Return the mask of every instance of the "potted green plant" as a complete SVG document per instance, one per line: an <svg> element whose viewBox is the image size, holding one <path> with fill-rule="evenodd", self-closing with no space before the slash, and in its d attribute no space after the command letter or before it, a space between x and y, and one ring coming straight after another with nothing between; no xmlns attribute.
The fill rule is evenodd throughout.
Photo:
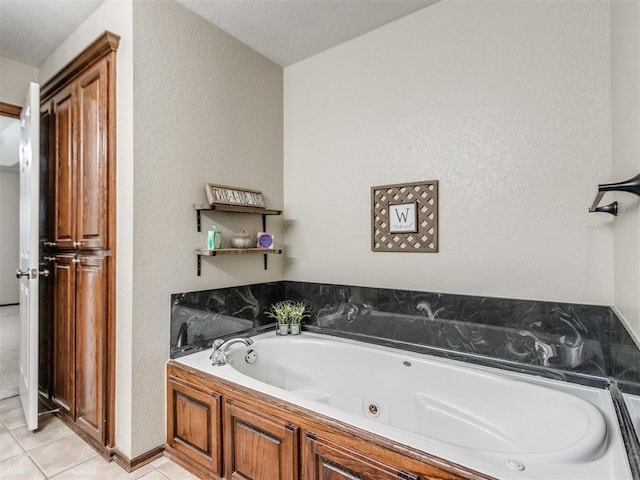
<svg viewBox="0 0 640 480"><path fill-rule="evenodd" d="M291 334L297 335L300 334L301 324L302 320L310 316L307 312L306 314L307 307L304 302L291 302L290 305L289 317L290 323L290 328Z"/></svg>
<svg viewBox="0 0 640 480"><path fill-rule="evenodd" d="M291 302L283 301L272 305L269 311L265 312L265 315L275 319L277 323L277 329L276 331L278 335L287 335L289 332Z"/></svg>

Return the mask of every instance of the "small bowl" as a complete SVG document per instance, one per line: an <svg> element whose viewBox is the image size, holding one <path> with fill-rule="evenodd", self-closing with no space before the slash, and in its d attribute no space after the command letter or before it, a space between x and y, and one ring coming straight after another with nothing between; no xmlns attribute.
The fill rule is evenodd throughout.
<svg viewBox="0 0 640 480"><path fill-rule="evenodd" d="M239 236L235 236L231 238L231 244L233 248L237 248L239 249L255 247L255 241L250 237Z"/></svg>

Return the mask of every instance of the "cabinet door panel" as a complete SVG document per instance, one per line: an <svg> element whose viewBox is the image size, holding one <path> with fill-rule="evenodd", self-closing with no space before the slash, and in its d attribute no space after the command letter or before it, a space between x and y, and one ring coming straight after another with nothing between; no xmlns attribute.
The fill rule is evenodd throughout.
<svg viewBox="0 0 640 480"><path fill-rule="evenodd" d="M227 398L225 406L225 470L227 479L248 480L293 480L298 478L298 428L281 419L251 412L250 408Z"/></svg>
<svg viewBox="0 0 640 480"><path fill-rule="evenodd" d="M76 340L75 344L76 356L76 421L88 434L103 442L106 399L106 353L107 340L106 307L107 267L108 257L92 256L78 256L76 284Z"/></svg>
<svg viewBox="0 0 640 480"><path fill-rule="evenodd" d="M205 392L195 389L176 379L169 377L167 385L168 395L167 441L169 445L191 462L201 465L209 472L222 477L222 443L221 404L220 395L211 391Z"/></svg>
<svg viewBox="0 0 640 480"><path fill-rule="evenodd" d="M51 400L53 366L51 361L54 335L53 328L53 296L52 287L53 275L55 275L54 266L54 262L48 261L41 263L40 268L49 270L50 274L49 277L40 277L38 282L39 294L38 323L39 321L38 333L38 341L39 345L38 358L38 386L40 394L47 400Z"/></svg>
<svg viewBox="0 0 640 480"><path fill-rule="evenodd" d="M303 471L302 480L419 480L418 476L389 465L379 462L362 452L358 452L322 439L311 433L307 433L304 438L302 461Z"/></svg>
<svg viewBox="0 0 640 480"><path fill-rule="evenodd" d="M60 410L74 418L75 413L75 376L74 372L75 360L75 293L76 273L73 255L57 255L53 263L51 272L53 295L53 334L54 338L53 347L53 372L52 399Z"/></svg>
<svg viewBox="0 0 640 480"><path fill-rule="evenodd" d="M56 143L52 137L53 131L53 118L52 114L53 106L51 102L41 107L40 116L40 157L39 167L40 183L39 188L40 192L39 219L39 232L41 241L48 241L52 238L50 217L52 209L52 202L51 195L53 188L49 183L53 177L51 174L52 164L52 146Z"/></svg>
<svg viewBox="0 0 640 480"><path fill-rule="evenodd" d="M54 196L53 207L54 211L53 226L53 240L59 248L72 248L76 229L76 217L75 178L74 131L73 116L74 106L73 93L74 89L70 86L62 91L53 99L53 136L54 140L53 157L53 180Z"/></svg>
<svg viewBox="0 0 640 480"><path fill-rule="evenodd" d="M79 248L86 249L107 248L107 185L108 181L106 160L107 138L107 61L101 61L78 79L77 100L77 130L78 134L77 167L77 240L80 244Z"/></svg>

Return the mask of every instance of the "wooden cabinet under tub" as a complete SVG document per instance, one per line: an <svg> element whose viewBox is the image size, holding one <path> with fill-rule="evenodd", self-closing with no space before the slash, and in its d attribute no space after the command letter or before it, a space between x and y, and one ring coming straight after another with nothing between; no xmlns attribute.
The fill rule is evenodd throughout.
<svg viewBox="0 0 640 480"><path fill-rule="evenodd" d="M312 432L307 432L303 442L303 454L301 462L305 469L302 476L303 480L351 480L360 478L365 479L388 480L419 480L420 477L392 465L377 461L376 457L367 452L367 445L363 445L360 450L351 449L324 439Z"/></svg>
<svg viewBox="0 0 640 480"><path fill-rule="evenodd" d="M202 478L222 479L222 434L221 411L221 396L203 384L191 385L178 377L169 375L167 382L167 448L180 462L184 466Z"/></svg>
<svg viewBox="0 0 640 480"><path fill-rule="evenodd" d="M227 397L225 401L224 444L225 478L229 479L258 480L298 480L298 427L285 419L267 414L253 406L239 402L232 398Z"/></svg>
<svg viewBox="0 0 640 480"><path fill-rule="evenodd" d="M488 480L492 478L351 426L284 401L230 382L172 360L167 366L167 444L164 453L200 478L216 480L401 480Z"/></svg>

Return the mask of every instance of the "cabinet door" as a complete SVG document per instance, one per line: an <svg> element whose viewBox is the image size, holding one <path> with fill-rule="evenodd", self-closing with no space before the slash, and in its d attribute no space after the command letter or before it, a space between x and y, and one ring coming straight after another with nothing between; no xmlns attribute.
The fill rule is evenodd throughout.
<svg viewBox="0 0 640 480"><path fill-rule="evenodd" d="M214 473L218 478L222 478L222 440L221 407L220 395L212 391L205 392L194 388L176 378L169 376L167 384L167 405L168 409L167 428L167 442L185 462L202 466L207 474Z"/></svg>
<svg viewBox="0 0 640 480"><path fill-rule="evenodd" d="M77 173L77 220L76 246L81 249L100 249L107 248L107 187L108 183L107 166L107 132L108 120L107 116L108 96L107 61L103 60L92 67L77 80Z"/></svg>
<svg viewBox="0 0 640 480"><path fill-rule="evenodd" d="M58 248L67 249L73 248L76 228L75 164L74 145L74 86L69 86L56 95L53 100L53 115L52 122L54 146L51 150L53 159L52 165L53 189L53 225L52 240Z"/></svg>
<svg viewBox="0 0 640 480"><path fill-rule="evenodd" d="M226 480L298 480L298 428L284 420L261 413L254 413L257 407L253 408L227 398L225 405L225 439L224 444L225 476Z"/></svg>
<svg viewBox="0 0 640 480"><path fill-rule="evenodd" d="M76 275L76 339L75 343L76 359L76 423L86 432L101 442L104 442L104 427L106 403L107 341L108 336L107 323L107 267L108 257L96 256L78 256Z"/></svg>
<svg viewBox="0 0 640 480"><path fill-rule="evenodd" d="M39 293L38 320L39 324L38 331L39 332L38 339L39 348L38 355L38 387L40 395L47 400L51 400L52 379L53 367L51 359L52 358L53 338L53 302L52 285L54 268L55 262L41 259L40 269L49 271L50 275L47 277L40 276L38 283Z"/></svg>
<svg viewBox="0 0 640 480"><path fill-rule="evenodd" d="M75 286L76 280L75 255L57 255L53 261L50 276L52 284L53 311L52 315L53 343L53 352L52 399L62 412L74 418L75 412Z"/></svg>
<svg viewBox="0 0 640 480"><path fill-rule="evenodd" d="M53 137L53 105L51 101L41 106L40 115L40 160L39 167L40 183L39 227L40 241L49 243L52 237L51 229L52 223L50 218L52 205L52 200L51 195L54 189L49 183L53 177L51 174L53 153L52 149L55 144ZM42 249L44 244L40 244Z"/></svg>
<svg viewBox="0 0 640 480"><path fill-rule="evenodd" d="M365 454L333 443L318 437L311 433L307 433L304 438L301 462L303 466L302 480L419 480L420 477L390 465L384 464Z"/></svg>

